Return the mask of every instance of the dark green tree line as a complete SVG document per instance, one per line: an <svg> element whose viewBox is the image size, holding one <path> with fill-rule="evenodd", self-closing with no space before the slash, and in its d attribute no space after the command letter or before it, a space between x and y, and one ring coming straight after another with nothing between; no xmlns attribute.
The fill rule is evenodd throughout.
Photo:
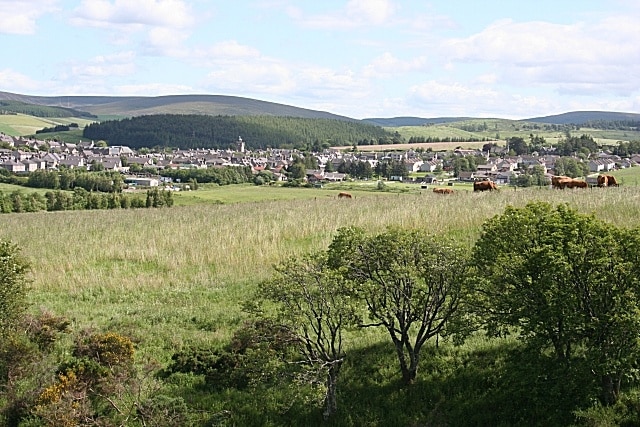
<svg viewBox="0 0 640 427"><path fill-rule="evenodd" d="M226 149L234 145L240 135L249 149L270 148L295 148L306 150L318 141L330 141L331 145L350 145L359 141L372 139L393 141L394 135L380 127L356 121L328 119L313 119L290 117L264 116L217 116L195 115L162 115L140 116L127 119L89 124L83 131L83 138L108 141L110 145L126 145L134 149L160 147L167 147L184 149L203 148Z"/></svg>

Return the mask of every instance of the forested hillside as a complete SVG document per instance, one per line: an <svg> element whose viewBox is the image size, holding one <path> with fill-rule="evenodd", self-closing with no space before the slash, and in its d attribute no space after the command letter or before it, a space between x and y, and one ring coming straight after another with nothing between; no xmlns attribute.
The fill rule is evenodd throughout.
<svg viewBox="0 0 640 427"><path fill-rule="evenodd" d="M201 148L225 149L242 137L248 149L267 148L299 148L328 146L393 142L394 134L372 125L351 121L328 119L311 119L291 117L257 116L217 116L195 115L171 115L163 114L135 117L121 120L90 124L84 129L83 138L95 140L105 140L111 145L126 145L134 149L160 147L167 147L184 149Z"/></svg>

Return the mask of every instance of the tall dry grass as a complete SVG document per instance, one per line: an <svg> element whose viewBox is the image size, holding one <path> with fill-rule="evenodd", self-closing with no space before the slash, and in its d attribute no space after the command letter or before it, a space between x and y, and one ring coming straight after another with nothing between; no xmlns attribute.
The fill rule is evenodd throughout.
<svg viewBox="0 0 640 427"><path fill-rule="evenodd" d="M295 253L326 249L337 227L355 225L374 231L390 225L426 228L434 233L449 232L472 245L484 220L502 212L506 205L521 206L532 200L543 200L553 203L567 203L581 211L624 226L640 226L640 188L616 188L564 191L545 189L505 189L496 193L461 192L450 196L423 192L419 194L375 194L359 196L351 200L329 198L225 205L203 205L157 209L102 211L82 211L1 215L0 238L16 242L33 264L31 296L34 304L46 306L73 319L78 326L92 325L147 331L160 347L171 348L190 339L224 340L242 317L240 303L249 296L254 284L269 275L272 264Z"/></svg>

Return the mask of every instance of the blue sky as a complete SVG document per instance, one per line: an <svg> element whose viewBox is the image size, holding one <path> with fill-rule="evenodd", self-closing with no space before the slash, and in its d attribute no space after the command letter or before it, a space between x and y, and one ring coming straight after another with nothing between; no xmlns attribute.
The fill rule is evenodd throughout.
<svg viewBox="0 0 640 427"><path fill-rule="evenodd" d="M207 94L240 96L335 113L355 118L411 116L428 117L453 116L523 118L580 110L602 110L640 113L640 2L633 0L347 0L300 1L286 0L0 0L0 45L3 53L0 65L0 91L43 96L86 95L134 95Z"/></svg>

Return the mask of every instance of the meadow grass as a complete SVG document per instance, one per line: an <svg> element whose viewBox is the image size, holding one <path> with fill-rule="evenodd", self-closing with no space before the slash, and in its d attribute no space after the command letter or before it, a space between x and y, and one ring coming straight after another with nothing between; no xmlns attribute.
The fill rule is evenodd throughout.
<svg viewBox="0 0 640 427"><path fill-rule="evenodd" d="M155 360L165 367L174 353L192 346L223 347L248 315L242 311L243 302L253 299L257 284L271 275L273 264L297 254L326 249L338 227L357 226L376 233L389 226L420 227L432 233L448 233L471 246L478 237L484 220L502 213L507 205L522 206L536 199L554 204L563 203L618 225L632 227L640 226L640 187L628 186L559 191L546 188L512 189L482 193L462 191L446 196L427 191L379 192L361 189L353 200L336 199L336 187L329 189L302 189L256 187L257 193L243 185L199 190L191 193L214 191L216 196L202 198L201 203L153 209L47 212L1 215L0 238L15 242L32 264L30 298L32 312L42 307L69 318L75 331L89 327L120 332L134 338L139 362ZM513 378L520 367L507 359L506 349L514 347L515 339L497 340L478 335L459 348L444 340L436 351L433 341L424 349L418 382L411 390L404 390L399 380L397 360L387 334L377 327L347 333L345 340L348 357L341 375L340 396L341 416L335 425L388 425L393 419L401 425L424 425L424 420L438 418L438 410L454 425L495 425L495 420L508 415L539 416L525 391L514 399L513 392L520 390L517 381L504 391L501 377ZM182 397L197 411L206 413L227 411L232 417L228 425L318 425L321 421L315 405L291 403L292 391L273 389L258 394L227 388L213 392L198 377L176 375L166 385L173 396ZM208 202L235 191L240 192L235 203ZM359 183L342 183L353 191ZM497 416L492 407L505 408ZM567 403L559 400L558 407L564 409Z"/></svg>
<svg viewBox="0 0 640 427"><path fill-rule="evenodd" d="M0 131L11 136L30 135L34 135L37 130L58 125L64 125L72 123L77 123L80 127L84 127L85 125L94 121L93 119L67 117L61 118L38 117L21 114L0 115ZM54 134L44 134L39 138L44 139L51 139Z"/></svg>
<svg viewBox="0 0 640 427"><path fill-rule="evenodd" d="M308 197L304 190L282 189L288 197L295 193L303 196L290 200L270 200L225 204L209 203L160 209L48 212L2 215L0 238L9 239L20 246L33 265L30 299L34 309L43 306L72 319L77 328L91 326L127 331L144 342L140 347L152 353L165 354L190 342L204 342L219 346L227 340L244 317L240 304L251 297L257 283L270 275L273 264L295 254L326 249L337 228L345 226L358 226L370 231L379 231L388 226L421 227L433 233L449 233L471 245L479 234L483 221L502 212L507 205L522 206L532 200L544 200L554 204L567 203L577 209L622 226L640 226L640 188L624 186L617 188L565 191L542 188L510 190L490 193L460 192L449 197L430 192L394 193L363 192L350 201L332 197Z"/></svg>

